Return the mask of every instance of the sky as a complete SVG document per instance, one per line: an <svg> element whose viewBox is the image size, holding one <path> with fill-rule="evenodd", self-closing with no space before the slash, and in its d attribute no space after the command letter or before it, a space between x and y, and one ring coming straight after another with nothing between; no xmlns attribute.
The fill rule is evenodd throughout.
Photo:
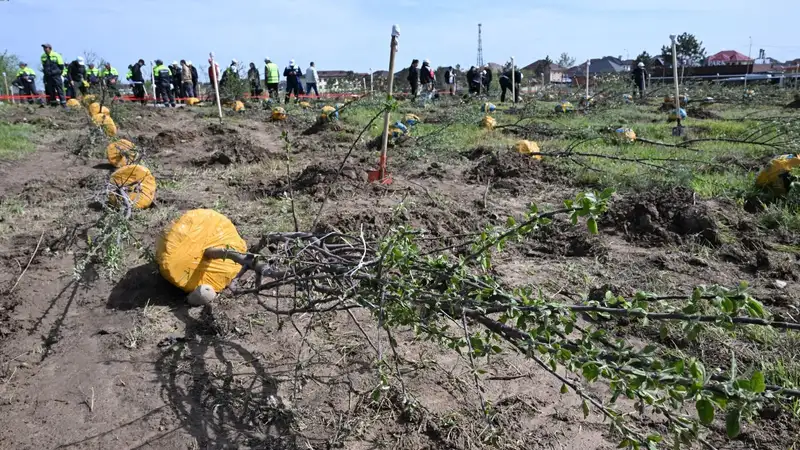
<svg viewBox="0 0 800 450"><path fill-rule="evenodd" d="M429 59L434 67L460 64L466 69L477 61L477 24L482 22L484 62L504 63L514 56L516 63L523 66L549 55L554 61L564 51L579 61L608 55L634 58L644 50L655 56L671 35L689 31L702 41L709 55L722 50L736 50L747 55L752 37L752 56L764 47L768 56L781 60L800 58L800 43L793 23L800 14L800 0L774 0L763 5L751 0L701 0L666 2L635 0L507 0L499 2L480 0L397 0L380 2L376 0L230 0L220 1L164 0L104 1L74 0L0 0L0 52L8 50L38 69L42 43L48 42L69 61L89 50L110 61L121 73L137 59L192 60L198 68L207 68L208 52L213 51L223 68L233 57L242 63L255 62L261 72L265 56L284 68L292 58L304 69L313 60L319 70L387 71L392 24L397 24L401 32L396 71L408 65L413 58Z"/></svg>

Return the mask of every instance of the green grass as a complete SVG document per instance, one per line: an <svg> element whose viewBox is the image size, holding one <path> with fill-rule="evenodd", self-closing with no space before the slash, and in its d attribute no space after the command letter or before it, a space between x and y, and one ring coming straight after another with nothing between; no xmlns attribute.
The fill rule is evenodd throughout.
<svg viewBox="0 0 800 450"><path fill-rule="evenodd" d="M33 127L29 125L21 124L16 124L0 123L0 159L17 159L33 151L35 147L29 138L32 133Z"/></svg>

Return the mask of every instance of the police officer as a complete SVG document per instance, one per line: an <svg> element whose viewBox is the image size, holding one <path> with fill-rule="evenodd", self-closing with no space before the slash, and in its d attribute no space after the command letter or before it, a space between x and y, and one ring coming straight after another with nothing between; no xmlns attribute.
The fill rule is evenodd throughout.
<svg viewBox="0 0 800 450"><path fill-rule="evenodd" d="M48 42L42 45L44 52L41 57L41 59L45 89L49 103L53 106L59 103L66 108L66 100L63 88L63 72L65 67L62 56L58 53L53 51L52 47Z"/></svg>
<svg viewBox="0 0 800 450"><path fill-rule="evenodd" d="M139 59L136 63L130 66L128 71L127 80L131 82L133 91L134 98L139 99L143 105L146 104L145 95L145 81L142 72L142 68L145 63L143 59Z"/></svg>
<svg viewBox="0 0 800 450"><path fill-rule="evenodd" d="M169 67L163 65L163 61L159 59L155 60L156 66L153 70L154 77L156 85L156 89L157 101L163 102L165 106L175 107L175 98L172 91L171 86L173 74Z"/></svg>
<svg viewBox="0 0 800 450"><path fill-rule="evenodd" d="M26 62L20 62L19 65L20 70L16 73L16 78L12 84L20 89L22 95L29 96L38 96L35 85L35 71L27 66ZM28 97L28 103L33 104L35 99L32 97Z"/></svg>
<svg viewBox="0 0 800 450"><path fill-rule="evenodd" d="M119 75L117 70L112 67L110 63L106 62L102 71L100 71L100 77L103 81L106 87L114 97L118 97L119 93L118 86L117 87Z"/></svg>
<svg viewBox="0 0 800 450"><path fill-rule="evenodd" d="M279 101L279 90L280 74L278 65L273 62L267 57L265 60L265 83L269 94L269 98L274 100Z"/></svg>

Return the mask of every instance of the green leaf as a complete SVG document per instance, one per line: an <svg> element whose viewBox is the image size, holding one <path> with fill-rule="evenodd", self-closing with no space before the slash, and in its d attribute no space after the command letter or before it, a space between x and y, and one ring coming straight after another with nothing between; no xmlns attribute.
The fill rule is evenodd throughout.
<svg viewBox="0 0 800 450"><path fill-rule="evenodd" d="M597 379L600 373L600 369L596 364L592 363L588 363L583 366L583 375L587 380L591 382Z"/></svg>
<svg viewBox="0 0 800 450"><path fill-rule="evenodd" d="M752 392L757 393L763 393L766 389L765 378L763 373L759 371L755 371L751 377L751 388Z"/></svg>
<svg viewBox="0 0 800 450"><path fill-rule="evenodd" d="M726 415L726 433L730 439L734 439L740 434L741 428L740 419L741 421L741 410L734 408L729 409Z"/></svg>
<svg viewBox="0 0 800 450"><path fill-rule="evenodd" d="M588 418L589 414L590 411L588 402L584 399L582 402L582 409L584 416L584 418Z"/></svg>
<svg viewBox="0 0 800 450"><path fill-rule="evenodd" d="M587 220L587 226L590 233L590 234L597 235L598 233L598 226L595 218L592 217Z"/></svg>
<svg viewBox="0 0 800 450"><path fill-rule="evenodd" d="M713 422L714 418L714 407L711 401L705 398L696 401L696 407L700 421L704 425L708 426Z"/></svg>
<svg viewBox="0 0 800 450"><path fill-rule="evenodd" d="M562 384L560 391L561 394L567 394L569 391L569 389L567 385L566 384Z"/></svg>
<svg viewBox="0 0 800 450"><path fill-rule="evenodd" d="M650 435L647 437L647 441L654 442L661 442L663 438L661 437L663 436L656 434L652 434L654 435Z"/></svg>
<svg viewBox="0 0 800 450"><path fill-rule="evenodd" d="M697 324L693 326L692 327L688 334L687 338L690 342L696 340L701 330L701 324Z"/></svg>
<svg viewBox="0 0 800 450"><path fill-rule="evenodd" d="M690 367L690 372L693 377L700 383L704 383L706 378L706 372L704 367L702 363L694 359Z"/></svg>
<svg viewBox="0 0 800 450"><path fill-rule="evenodd" d="M661 340L665 340L667 339L669 335L669 331L665 324L660 327L659 334Z"/></svg>

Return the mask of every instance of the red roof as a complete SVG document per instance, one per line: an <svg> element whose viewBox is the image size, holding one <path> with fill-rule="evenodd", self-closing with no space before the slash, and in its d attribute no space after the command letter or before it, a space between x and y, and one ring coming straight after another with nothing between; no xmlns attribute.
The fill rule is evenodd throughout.
<svg viewBox="0 0 800 450"><path fill-rule="evenodd" d="M745 55L744 55L734 50L729 50L727 51L722 51L707 58L707 62L748 62L752 60Z"/></svg>

